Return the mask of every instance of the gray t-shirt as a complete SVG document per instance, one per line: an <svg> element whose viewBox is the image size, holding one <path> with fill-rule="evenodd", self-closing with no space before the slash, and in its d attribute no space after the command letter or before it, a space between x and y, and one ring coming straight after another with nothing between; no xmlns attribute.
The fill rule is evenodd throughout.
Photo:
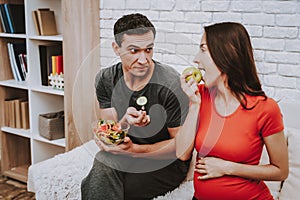
<svg viewBox="0 0 300 200"><path fill-rule="evenodd" d="M188 98L183 92L180 86L179 73L174 69L155 61L155 66L153 74L149 83L142 89L138 91L131 91L126 85L123 76L122 63L119 63L107 68L102 69L97 75L95 80L96 94L101 108L107 108L114 107L118 114L118 119L122 118L126 112L127 108L131 106L140 111L141 106L137 105L136 101L138 97L145 96L148 101L145 107L146 112L150 115L151 123L144 127L131 127L128 134L134 143L143 144L150 144L171 138L167 129L169 127L178 127L184 122L188 108Z"/></svg>

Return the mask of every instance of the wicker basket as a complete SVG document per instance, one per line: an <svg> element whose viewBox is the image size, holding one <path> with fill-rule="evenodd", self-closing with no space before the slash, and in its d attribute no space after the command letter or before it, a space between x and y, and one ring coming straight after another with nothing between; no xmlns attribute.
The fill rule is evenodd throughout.
<svg viewBox="0 0 300 200"><path fill-rule="evenodd" d="M57 139L64 138L64 111L59 111L61 112L57 112L42 114L39 115L39 134L43 137L48 138L46 139L52 140Z"/></svg>

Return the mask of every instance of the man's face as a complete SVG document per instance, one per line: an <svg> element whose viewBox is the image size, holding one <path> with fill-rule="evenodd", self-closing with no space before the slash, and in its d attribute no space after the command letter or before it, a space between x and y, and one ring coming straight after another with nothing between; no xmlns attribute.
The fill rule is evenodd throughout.
<svg viewBox="0 0 300 200"><path fill-rule="evenodd" d="M124 34L122 42L120 48L115 42L113 45L114 50L118 56L119 55L122 62L124 72L129 72L132 76L143 77L147 75L147 74L154 65L152 59L153 55L154 39L154 35L152 31L150 31L142 35L130 35Z"/></svg>

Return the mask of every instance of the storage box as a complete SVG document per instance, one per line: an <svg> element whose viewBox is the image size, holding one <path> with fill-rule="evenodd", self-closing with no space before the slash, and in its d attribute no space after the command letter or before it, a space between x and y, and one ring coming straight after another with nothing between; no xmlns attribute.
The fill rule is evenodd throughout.
<svg viewBox="0 0 300 200"><path fill-rule="evenodd" d="M43 137L48 138L46 139L52 140L57 139L64 138L64 111L59 111L61 112L57 112L42 114L39 115L39 134Z"/></svg>

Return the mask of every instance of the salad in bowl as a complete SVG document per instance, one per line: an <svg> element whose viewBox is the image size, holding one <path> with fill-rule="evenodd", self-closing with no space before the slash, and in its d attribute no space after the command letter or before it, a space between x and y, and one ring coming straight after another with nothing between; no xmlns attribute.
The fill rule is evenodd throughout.
<svg viewBox="0 0 300 200"><path fill-rule="evenodd" d="M99 140L109 145L117 145L123 142L127 134L130 127L130 125L128 123L124 122L117 122L113 120L107 120L101 119L94 123L93 128L93 132L96 140Z"/></svg>

